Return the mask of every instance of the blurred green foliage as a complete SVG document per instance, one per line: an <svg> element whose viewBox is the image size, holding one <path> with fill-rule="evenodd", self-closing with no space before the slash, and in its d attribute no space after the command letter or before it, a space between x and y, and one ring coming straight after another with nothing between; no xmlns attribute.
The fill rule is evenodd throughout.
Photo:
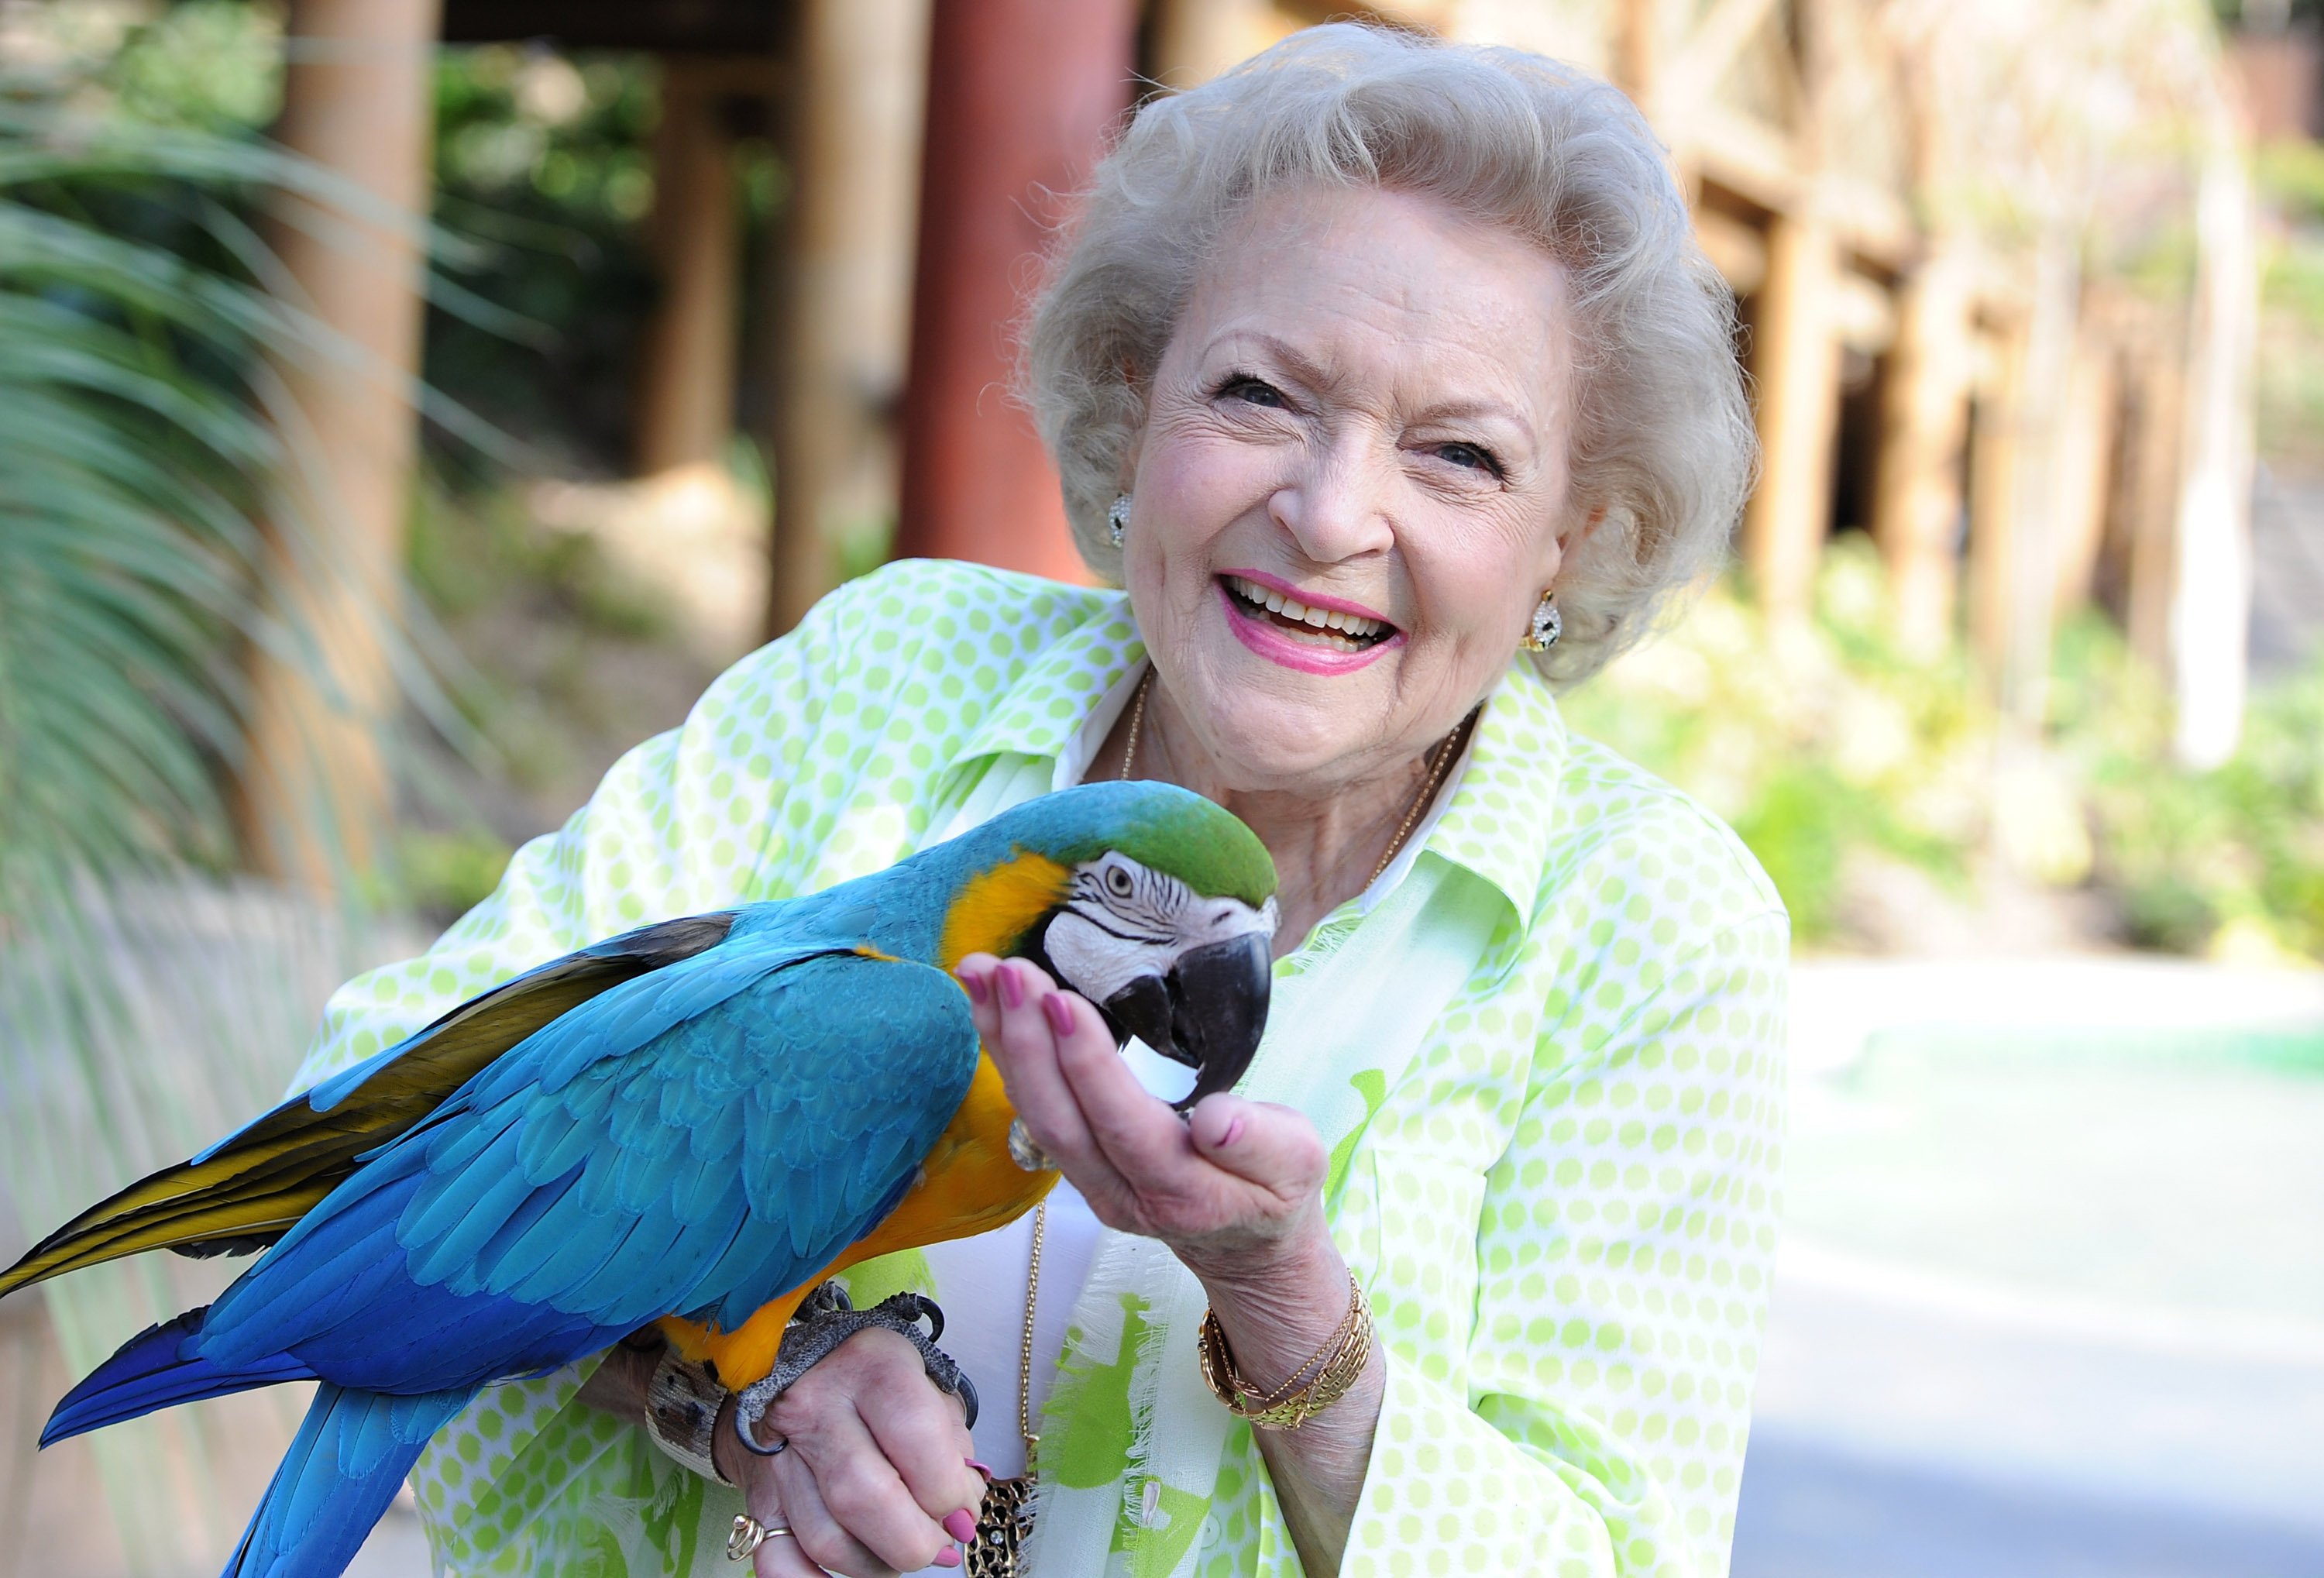
<svg viewBox="0 0 2324 1578"><path fill-rule="evenodd" d="M1628 656L1563 704L1573 725L1694 793L1734 826L1762 861L1791 909L1797 935L1810 939L1831 936L1838 919L1846 858L1853 849L1874 849L1911 863L1954 887L1967 888L1969 854L1982 833L1981 800L1992 723L1960 657L1928 665L1902 656L1890 639L1879 564L1859 535L1850 535L1829 555L1821 577L1815 624L1776 652L1757 609L1726 586L1713 588L1675 629Z"/></svg>
<svg viewBox="0 0 2324 1578"><path fill-rule="evenodd" d="M110 86L61 51L43 69L0 74L0 909L27 900L27 883L53 902L84 874L107 879L174 862L229 863L225 788L242 743L244 651L253 644L297 667L313 660L312 642L285 610L302 603L283 579L291 562L318 584L341 569L281 482L300 458L282 438L276 365L333 353L330 335L265 289L263 251L248 217L270 192L285 187L329 198L330 176L231 133L114 113Z"/></svg>
<svg viewBox="0 0 2324 1578"><path fill-rule="evenodd" d="M400 832L395 848L398 909L439 927L448 924L489 896L497 886L514 852L508 844L487 828L472 825L455 829L407 828Z"/></svg>
<svg viewBox="0 0 2324 1578"><path fill-rule="evenodd" d="M627 448L632 365L658 291L645 232L654 197L650 143L659 115L659 71L650 57L613 52L569 56L535 46L447 46L437 58L435 161L439 278L426 328L425 374L430 388L532 446L554 467L618 474ZM281 16L274 6L241 0L184 0L166 6L38 6L36 34L55 74L70 78L83 112L230 136L253 137L271 123L280 105ZM761 220L780 192L765 144L751 141L736 160L747 214ZM451 475L482 484L496 473L494 462L431 429L431 444Z"/></svg>
<svg viewBox="0 0 2324 1578"><path fill-rule="evenodd" d="M479 764L496 783L526 796L567 794L586 768L576 757L576 738L622 732L625 720L605 716L599 666L608 652L673 646L677 634L671 609L615 571L594 537L541 525L515 486L448 484L439 465L423 466L408 518L410 572L413 589L440 629L442 643L463 658L452 697L478 745ZM414 785L417 816L398 836L395 902L404 910L447 922L490 894L512 852L509 841L483 824L458 791L423 782Z"/></svg>
<svg viewBox="0 0 2324 1578"><path fill-rule="evenodd" d="M586 534L542 528L532 518L518 491L507 488L455 492L432 466L418 480L409 520L408 561L413 587L438 616L452 621L487 612L517 590L534 603L540 614L585 636L659 641L674 633L669 611L612 569L597 544Z"/></svg>
<svg viewBox="0 0 2324 1578"><path fill-rule="evenodd" d="M2324 960L2324 656L2307 672L2258 692L2239 753L2218 771L2193 773L2172 761L2169 698L2103 616L2089 614L2061 631L2049 697L2049 723L2031 769L2013 768L2001 725L1969 661L1957 650L1931 661L1907 656L1892 639L1882 568L1868 540L1851 533L1834 544L1821 572L1814 623L1786 640L1772 639L1755 609L1729 586L1713 587L1674 631L1623 660L1563 703L1571 724L1670 779L1728 819L1770 872L1803 940L1831 939L1842 928L1851 857L1870 854L1911 863L1967 899L1997 857L2039 881L2096 889L2118 918L2122 941L2187 953L2238 945Z"/></svg>
<svg viewBox="0 0 2324 1578"><path fill-rule="evenodd" d="M579 60L509 44L446 48L437 67L437 222L471 245L461 283L522 320L516 333L437 310L428 319L425 366L429 381L542 449L558 466L619 472L627 446L632 369L658 288L643 228L654 198L648 142L658 115L657 72L646 57L610 56ZM453 450L439 457L455 467L469 458Z"/></svg>
<svg viewBox="0 0 2324 1578"><path fill-rule="evenodd" d="M2227 937L2255 938L2287 952L2324 960L2324 653L2301 672L2264 687L2253 698L2240 750L2221 768L2200 774L2175 767L2168 757L2170 708L2161 686L2126 651L2114 628L2092 618L2069 628L2061 641L2053 708L2057 739L2084 799L2094 832L2097 881L2119 900L2127 939L2141 946L2186 952L2202 951Z"/></svg>

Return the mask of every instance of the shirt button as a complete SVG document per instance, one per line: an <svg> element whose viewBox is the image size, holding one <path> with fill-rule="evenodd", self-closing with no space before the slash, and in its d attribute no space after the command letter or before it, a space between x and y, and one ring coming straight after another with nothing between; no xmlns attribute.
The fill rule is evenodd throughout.
<svg viewBox="0 0 2324 1578"><path fill-rule="evenodd" d="M1207 1548L1216 1544L1222 1535L1222 1526L1214 1513L1204 1517L1198 1534L1198 1546L1202 1548Z"/></svg>

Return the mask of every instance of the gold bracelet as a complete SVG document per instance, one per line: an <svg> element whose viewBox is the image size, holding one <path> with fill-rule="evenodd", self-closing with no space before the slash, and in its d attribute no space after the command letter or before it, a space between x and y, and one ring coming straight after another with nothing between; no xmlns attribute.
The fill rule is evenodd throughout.
<svg viewBox="0 0 2324 1578"><path fill-rule="evenodd" d="M1202 1372L1206 1384L1232 1414L1259 1427L1295 1429L1345 1396L1355 1386L1369 1361L1374 1327L1365 1294L1351 1271L1350 1307L1332 1336L1280 1386L1264 1394L1250 1387L1238 1370L1226 1339L1213 1312L1207 1309L1200 1328L1199 1354Z"/></svg>

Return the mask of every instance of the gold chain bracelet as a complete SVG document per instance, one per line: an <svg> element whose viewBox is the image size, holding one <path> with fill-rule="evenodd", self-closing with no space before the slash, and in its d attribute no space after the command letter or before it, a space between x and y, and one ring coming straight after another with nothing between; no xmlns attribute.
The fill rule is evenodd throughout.
<svg viewBox="0 0 2324 1578"><path fill-rule="evenodd" d="M1360 1379L1369 1361L1374 1325L1363 1289L1351 1272L1350 1307L1332 1336L1281 1385L1268 1393L1252 1389L1237 1370L1229 1344L1213 1312L1207 1309L1200 1328L1199 1356L1203 1377L1212 1391L1231 1413L1260 1427L1295 1429L1345 1396Z"/></svg>

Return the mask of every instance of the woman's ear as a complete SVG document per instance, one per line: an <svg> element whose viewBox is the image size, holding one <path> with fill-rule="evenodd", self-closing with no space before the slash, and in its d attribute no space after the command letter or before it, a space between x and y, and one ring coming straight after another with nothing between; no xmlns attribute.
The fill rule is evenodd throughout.
<svg viewBox="0 0 2324 1578"><path fill-rule="evenodd" d="M1553 586L1565 571L1569 560L1598 530L1607 514L1607 507L1602 503L1592 507L1579 521L1569 521L1553 536L1547 564L1542 578L1544 586Z"/></svg>

